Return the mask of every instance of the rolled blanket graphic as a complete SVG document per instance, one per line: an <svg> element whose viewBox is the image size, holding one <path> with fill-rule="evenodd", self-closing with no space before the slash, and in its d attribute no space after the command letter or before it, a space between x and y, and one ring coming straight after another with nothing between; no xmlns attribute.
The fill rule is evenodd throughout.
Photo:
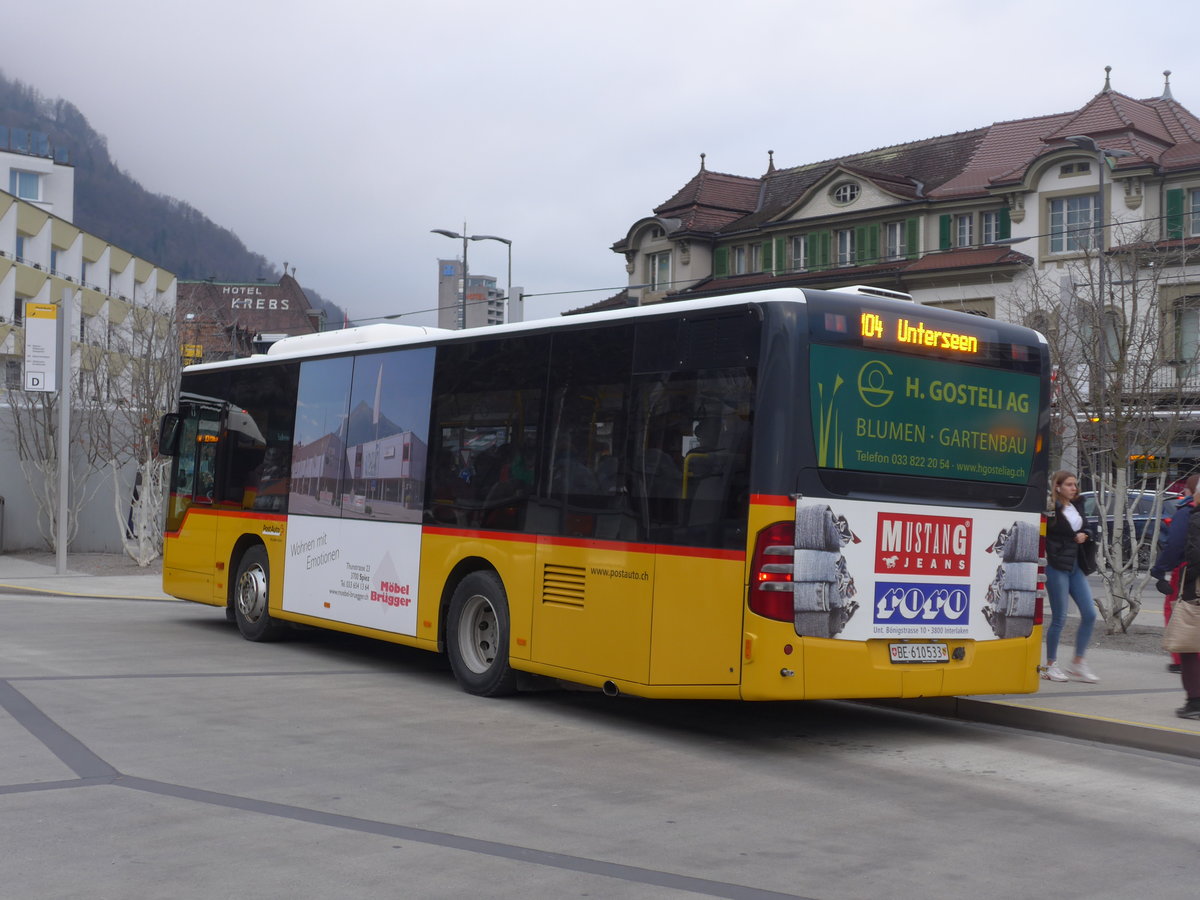
<svg viewBox="0 0 1200 900"><path fill-rule="evenodd" d="M1005 598L1006 614L1010 617L1033 617L1036 606L1037 591L1015 590L1005 591Z"/></svg>
<svg viewBox="0 0 1200 900"><path fill-rule="evenodd" d="M794 555L794 566L793 581L797 583L808 582L819 582L836 583L838 579L837 562L841 554L833 551L797 549Z"/></svg>
<svg viewBox="0 0 1200 900"><path fill-rule="evenodd" d="M1013 525L1008 534L1003 549L1002 558L1003 562L1037 562L1040 539L1040 531L1039 527L1030 523L1018 522Z"/></svg>
<svg viewBox="0 0 1200 900"><path fill-rule="evenodd" d="M1006 590L1036 591L1038 570L1036 562L1013 562L1006 563L1000 568L1002 588Z"/></svg>
<svg viewBox="0 0 1200 900"><path fill-rule="evenodd" d="M843 543L843 537L834 522L831 509L826 505L799 506L796 511L795 528L795 546L799 549L834 551L839 550Z"/></svg>
<svg viewBox="0 0 1200 900"><path fill-rule="evenodd" d="M794 612L828 611L835 593L832 583L822 582L801 582L794 585Z"/></svg>

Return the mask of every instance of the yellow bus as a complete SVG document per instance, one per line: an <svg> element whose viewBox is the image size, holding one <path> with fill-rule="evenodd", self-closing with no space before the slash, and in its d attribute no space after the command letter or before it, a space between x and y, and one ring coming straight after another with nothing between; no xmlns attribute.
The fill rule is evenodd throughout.
<svg viewBox="0 0 1200 900"><path fill-rule="evenodd" d="M523 673L643 697L765 700L904 697L1036 691L1041 638L1041 520L1047 485L1048 352L1037 332L989 319L920 305L895 292L859 287L840 291L781 289L465 331L382 325L288 338L252 358L189 367L183 372L180 408L163 419L159 449L173 459L163 570L165 592L224 609L246 639L263 642L297 624L344 631L447 654L456 679L467 692L488 696L514 692Z"/></svg>

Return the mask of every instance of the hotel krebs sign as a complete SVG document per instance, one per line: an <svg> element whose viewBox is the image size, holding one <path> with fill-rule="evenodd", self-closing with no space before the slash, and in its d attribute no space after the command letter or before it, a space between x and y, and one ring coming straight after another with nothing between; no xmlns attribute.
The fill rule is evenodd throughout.
<svg viewBox="0 0 1200 900"><path fill-rule="evenodd" d="M268 287L272 288L276 286L256 285L223 285L221 289L221 294L229 298L229 308L237 310L261 310L265 311L286 310L290 309L290 297L269 297L264 292Z"/></svg>

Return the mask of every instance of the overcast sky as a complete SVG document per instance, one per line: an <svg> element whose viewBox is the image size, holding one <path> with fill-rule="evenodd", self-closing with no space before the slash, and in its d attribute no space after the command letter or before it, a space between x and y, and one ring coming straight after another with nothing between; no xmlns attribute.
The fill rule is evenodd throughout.
<svg viewBox="0 0 1200 900"><path fill-rule="evenodd" d="M460 256L462 243L429 232L433 227L512 239L513 281L533 294L575 291L529 299L526 318L544 317L609 296L627 282L623 259L609 246L693 176L703 151L711 170L755 177L766 170L768 149L786 167L1019 118L1078 109L1101 89L1108 64L1114 89L1137 98L1160 95L1166 68L1176 100L1200 114L1200 71L1190 39L1200 21L1197 3L1163 0L1145 8L1111 0L1066 3L1058 0L871 0L864 2L546 0L400 2L280 0L57 0L51 5L9 4L0 38L0 68L46 95L72 101L106 139L115 161L148 189L187 201L276 264L296 265L298 280L343 306L357 320L436 306L436 259ZM486 240L470 244L470 271L507 280L505 245ZM401 321L432 324L432 314L419 312Z"/></svg>

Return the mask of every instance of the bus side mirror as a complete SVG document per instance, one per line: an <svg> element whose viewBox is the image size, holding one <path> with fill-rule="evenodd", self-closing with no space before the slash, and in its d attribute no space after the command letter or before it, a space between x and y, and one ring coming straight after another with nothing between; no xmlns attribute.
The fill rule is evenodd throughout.
<svg viewBox="0 0 1200 900"><path fill-rule="evenodd" d="M177 413L168 413L163 415L160 424L158 447L159 454L163 456L173 456L177 454L181 434L182 416Z"/></svg>

